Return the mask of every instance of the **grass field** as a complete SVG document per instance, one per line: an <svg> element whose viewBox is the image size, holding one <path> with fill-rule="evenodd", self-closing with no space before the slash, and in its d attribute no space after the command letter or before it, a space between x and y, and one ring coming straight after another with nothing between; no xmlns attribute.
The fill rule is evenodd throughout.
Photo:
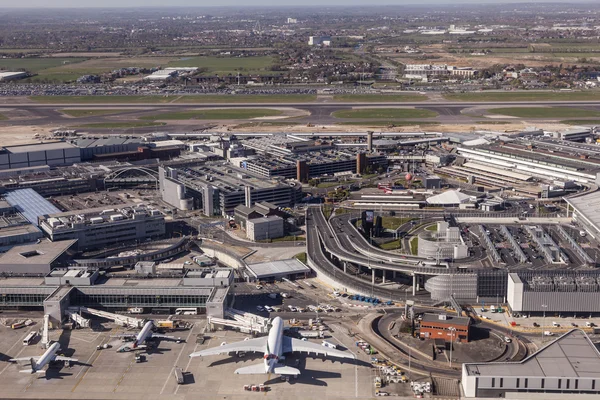
<svg viewBox="0 0 600 400"><path fill-rule="evenodd" d="M526 118L575 118L596 117L600 117L600 112L591 110L577 108L565 107L510 107L506 108L496 108L487 110L490 114L495 114Z"/></svg>
<svg viewBox="0 0 600 400"><path fill-rule="evenodd" d="M4 69L13 71L18 70L24 70L35 73L39 73L44 70L52 68L81 63L87 59L85 58L9 58L5 59L0 59L0 69Z"/></svg>
<svg viewBox="0 0 600 400"><path fill-rule="evenodd" d="M259 121L255 122L251 122L243 123L233 126L233 129L256 128L260 127L281 126L294 126L300 124L297 122L275 121Z"/></svg>
<svg viewBox="0 0 600 400"><path fill-rule="evenodd" d="M278 116L282 114L281 110L268 109L241 109L234 108L230 109L213 109L165 113L158 114L140 117L141 120L179 120L202 119L213 119L217 120L236 119L247 119L272 116Z"/></svg>
<svg viewBox="0 0 600 400"><path fill-rule="evenodd" d="M366 118L378 119L411 118L429 118L437 116L437 113L429 110L407 108L409 109L397 108L363 108L365 109L342 110L331 113L336 118L368 119Z"/></svg>
<svg viewBox="0 0 600 400"><path fill-rule="evenodd" d="M429 125L439 125L439 122L433 121L413 121L399 120L377 121L365 120L361 121L353 121L337 122L336 125L341 125L350 126L354 125L372 127L398 126L411 126L422 125L420 126Z"/></svg>
<svg viewBox="0 0 600 400"><path fill-rule="evenodd" d="M183 95L173 102L177 103L297 103L312 102L316 100L316 95L306 94L298 94L294 95Z"/></svg>
<svg viewBox="0 0 600 400"><path fill-rule="evenodd" d="M428 226L425 228L425 230L433 232L437 232L437 224L433 224Z"/></svg>
<svg viewBox="0 0 600 400"><path fill-rule="evenodd" d="M199 67L207 70L202 74L212 75L217 74L222 75L242 73L245 74L255 74L267 71L272 66L274 61L273 57L266 56L256 57L225 57L202 56L198 57L185 57L168 63L167 67Z"/></svg>
<svg viewBox="0 0 600 400"><path fill-rule="evenodd" d="M379 244L378 243L378 247L384 250L394 250L402 248L402 246L401 239L397 239L391 241Z"/></svg>
<svg viewBox="0 0 600 400"><path fill-rule="evenodd" d="M596 126L600 125L600 120L563 120L559 123L570 125L579 125L592 126Z"/></svg>
<svg viewBox="0 0 600 400"><path fill-rule="evenodd" d="M416 255L418 254L418 237L415 237L410 240L410 246L411 254Z"/></svg>
<svg viewBox="0 0 600 400"><path fill-rule="evenodd" d="M38 103L57 104L96 104L115 103L124 104L147 103L167 103L173 100L176 97L170 97L149 95L147 96L31 96L28 98Z"/></svg>
<svg viewBox="0 0 600 400"><path fill-rule="evenodd" d="M124 111L123 110L117 109L64 109L60 112L67 115L78 118L96 116L100 116L112 114L116 114Z"/></svg>
<svg viewBox="0 0 600 400"><path fill-rule="evenodd" d="M338 95L334 95L333 98L334 101L345 102L415 102L427 100L427 96L423 95L410 93L411 94L400 94L396 95L386 94L360 94Z"/></svg>
<svg viewBox="0 0 600 400"><path fill-rule="evenodd" d="M1 114L0 115L0 121L4 120L8 120L8 119L5 115Z"/></svg>
<svg viewBox="0 0 600 400"><path fill-rule="evenodd" d="M488 101L557 101L586 100L600 100L600 91L572 92L526 92L483 92L471 93L449 94L445 94L444 98L451 101L479 101L483 102Z"/></svg>
<svg viewBox="0 0 600 400"><path fill-rule="evenodd" d="M165 123L155 122L105 122L101 123L96 123L84 124L71 127L76 128L101 128L110 129L125 128L123 129L130 128L147 127L158 126L162 126L166 125Z"/></svg>
<svg viewBox="0 0 600 400"><path fill-rule="evenodd" d="M414 219L415 218L389 217L385 216L383 217L382 218L382 227L385 229L397 229L399 226L404 224Z"/></svg>

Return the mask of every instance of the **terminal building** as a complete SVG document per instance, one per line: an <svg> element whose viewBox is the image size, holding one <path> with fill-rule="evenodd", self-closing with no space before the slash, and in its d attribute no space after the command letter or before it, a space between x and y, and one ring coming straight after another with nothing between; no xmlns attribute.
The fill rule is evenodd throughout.
<svg viewBox="0 0 600 400"><path fill-rule="evenodd" d="M77 250L97 249L127 242L141 241L152 238L156 239L162 237L165 233L165 222L164 215L158 210L139 204L126 204L117 209L106 209L100 208L72 211L39 216L39 225L43 232L53 241L77 239Z"/></svg>
<svg viewBox="0 0 600 400"><path fill-rule="evenodd" d="M64 267L70 263L70 259L74 252L76 240L68 240L53 242L44 239L37 243L18 245L12 247L0 255L0 272L5 276L10 276L35 275L46 274L55 268Z"/></svg>
<svg viewBox="0 0 600 400"><path fill-rule="evenodd" d="M540 350L519 362L464 363L462 367L462 390L465 398L492 398L505 397L517 398L519 393L524 399L528 393L538 393L555 394L563 398L571 398L570 395L582 394L592 395L595 399L600 393L600 353L588 336L581 330L570 331L548 344Z"/></svg>
<svg viewBox="0 0 600 400"><path fill-rule="evenodd" d="M296 182L286 181L282 178L269 179L223 162L214 162L194 167L182 169L159 167L159 179L161 195L164 201L181 210L201 210L206 216L233 216L235 207L242 204L250 208L254 203L266 201L280 207L290 207L302 199L302 186Z"/></svg>

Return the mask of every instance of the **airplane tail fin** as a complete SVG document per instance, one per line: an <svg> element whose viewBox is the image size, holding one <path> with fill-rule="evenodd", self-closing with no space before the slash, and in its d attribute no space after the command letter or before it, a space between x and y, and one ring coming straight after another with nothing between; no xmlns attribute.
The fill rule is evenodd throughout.
<svg viewBox="0 0 600 400"><path fill-rule="evenodd" d="M297 376L301 374L299 370L295 368L279 364L278 363L273 370L274 373L280 375L292 375Z"/></svg>
<svg viewBox="0 0 600 400"><path fill-rule="evenodd" d="M240 368L236 370L235 369L235 374L244 374L242 375L251 374L265 374L266 372L265 363L260 363L262 364L258 364Z"/></svg>

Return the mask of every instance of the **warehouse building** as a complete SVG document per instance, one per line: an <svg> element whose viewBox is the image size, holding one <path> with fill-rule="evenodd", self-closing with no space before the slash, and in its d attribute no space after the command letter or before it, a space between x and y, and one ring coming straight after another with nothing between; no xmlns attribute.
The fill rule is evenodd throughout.
<svg viewBox="0 0 600 400"><path fill-rule="evenodd" d="M0 170L48 165L50 166L67 165L71 165L81 161L80 150L78 147L66 142L54 142L49 143L25 145L4 147L0 147Z"/></svg>
<svg viewBox="0 0 600 400"><path fill-rule="evenodd" d="M466 343L469 341L469 336L470 318L443 314L424 313L419 328L419 337L427 339L442 339L448 342L452 342L456 341Z"/></svg>
<svg viewBox="0 0 600 400"><path fill-rule="evenodd" d="M136 241L140 241L151 238L159 238L165 234L165 222L164 215L158 210L141 205L133 204L122 205L119 209L107 209L99 208L51 214L39 217L39 225L43 232L53 241L76 239L78 250L96 249Z"/></svg>
<svg viewBox="0 0 600 400"><path fill-rule="evenodd" d="M465 363L462 367L462 390L465 398L494 398L503 397L509 393L520 393L524 398L529 393L545 393L558 395L562 398L571 398L576 394L600 395L600 353L588 336L581 330L574 329L568 332L550 343L532 355L519 362Z"/></svg>
<svg viewBox="0 0 600 400"><path fill-rule="evenodd" d="M233 216L235 207L242 204L250 208L253 204L265 201L280 207L290 207L302 199L302 186L296 182L285 181L281 178L269 179L223 162L214 162L199 166L181 169L159 167L159 181L162 200L182 210L202 210L205 215L210 216L220 215L225 216Z"/></svg>

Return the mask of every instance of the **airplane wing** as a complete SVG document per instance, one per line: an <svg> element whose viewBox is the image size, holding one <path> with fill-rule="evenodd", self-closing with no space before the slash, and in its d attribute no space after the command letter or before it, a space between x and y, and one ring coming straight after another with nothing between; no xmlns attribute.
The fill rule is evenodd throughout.
<svg viewBox="0 0 600 400"><path fill-rule="evenodd" d="M72 363L78 362L78 359L71 358L69 357L59 356L55 356L54 361L65 361L74 362Z"/></svg>
<svg viewBox="0 0 600 400"><path fill-rule="evenodd" d="M120 334L118 335L112 335L111 338L131 338L135 339L137 336L137 334Z"/></svg>
<svg viewBox="0 0 600 400"><path fill-rule="evenodd" d="M37 356L33 356L35 357L29 357L13 358L8 361L13 362L22 363L25 362L30 362L32 359L37 363L41 357Z"/></svg>
<svg viewBox="0 0 600 400"><path fill-rule="evenodd" d="M266 350L268 337L262 337L224 345L204 350L190 354L190 357L211 356L209 355L227 354L233 352L263 352Z"/></svg>
<svg viewBox="0 0 600 400"><path fill-rule="evenodd" d="M174 336L170 336L158 334L154 334L154 332L151 336L151 338L154 338L166 340L176 340L178 339Z"/></svg>
<svg viewBox="0 0 600 400"><path fill-rule="evenodd" d="M355 357L352 353L348 352L339 351L334 349L314 343L284 336L283 339L283 353L294 352L301 352L314 353L320 355L342 358L347 358L354 359Z"/></svg>

